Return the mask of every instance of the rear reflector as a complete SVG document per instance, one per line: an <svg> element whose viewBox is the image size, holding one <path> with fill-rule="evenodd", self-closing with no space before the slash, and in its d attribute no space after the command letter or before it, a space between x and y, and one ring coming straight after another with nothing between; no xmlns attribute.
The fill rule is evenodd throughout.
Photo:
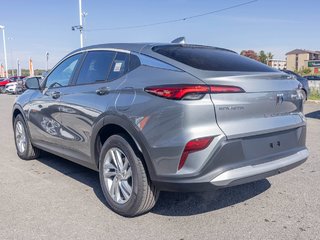
<svg viewBox="0 0 320 240"><path fill-rule="evenodd" d="M190 153L202 150L208 147L211 142L212 142L213 138L213 137L210 136L210 137L199 138L189 141L186 145L183 152L179 163L178 170L180 170L184 165L187 158Z"/></svg>
<svg viewBox="0 0 320 240"><path fill-rule="evenodd" d="M165 86L153 86L145 88L145 91L151 94L161 97L174 100L194 100L201 99L205 94L210 93L240 93L245 91L241 88L233 86L215 85L208 86L206 85L167 85Z"/></svg>

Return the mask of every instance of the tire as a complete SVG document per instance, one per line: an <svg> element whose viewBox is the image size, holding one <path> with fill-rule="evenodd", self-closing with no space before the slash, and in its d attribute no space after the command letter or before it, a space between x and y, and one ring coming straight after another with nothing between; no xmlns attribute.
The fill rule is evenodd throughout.
<svg viewBox="0 0 320 240"><path fill-rule="evenodd" d="M28 160L34 159L39 157L40 155L40 150L32 146L28 129L27 130L26 124L21 114L18 114L15 119L14 122L14 137L17 154L21 159Z"/></svg>
<svg viewBox="0 0 320 240"><path fill-rule="evenodd" d="M307 94L305 90L304 89L301 91L303 99L303 103L305 103L307 100Z"/></svg>
<svg viewBox="0 0 320 240"><path fill-rule="evenodd" d="M142 158L137 150L135 151L135 145L128 136L120 134L122 135L113 135L106 140L102 147L99 162L99 170L100 182L103 193L110 208L115 212L126 217L132 217L140 215L149 211L155 204L159 196L159 192L151 182L149 178L145 167L142 161ZM121 165L123 166L117 169L116 165ZM115 188L111 188L114 184ZM116 161L113 159L119 159Z"/></svg>

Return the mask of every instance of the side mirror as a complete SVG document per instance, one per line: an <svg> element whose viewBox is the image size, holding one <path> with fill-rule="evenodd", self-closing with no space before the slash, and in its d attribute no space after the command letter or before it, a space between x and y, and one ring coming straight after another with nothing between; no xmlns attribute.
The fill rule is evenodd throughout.
<svg viewBox="0 0 320 240"><path fill-rule="evenodd" d="M25 85L27 89L39 90L40 88L40 84L38 79L36 78L30 78L26 80Z"/></svg>

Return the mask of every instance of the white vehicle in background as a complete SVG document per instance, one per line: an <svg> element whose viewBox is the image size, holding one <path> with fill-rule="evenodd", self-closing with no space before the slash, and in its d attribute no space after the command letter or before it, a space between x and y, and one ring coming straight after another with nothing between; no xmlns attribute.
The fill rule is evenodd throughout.
<svg viewBox="0 0 320 240"><path fill-rule="evenodd" d="M17 94L17 82L12 82L7 84L6 84L5 88L5 92L8 93Z"/></svg>

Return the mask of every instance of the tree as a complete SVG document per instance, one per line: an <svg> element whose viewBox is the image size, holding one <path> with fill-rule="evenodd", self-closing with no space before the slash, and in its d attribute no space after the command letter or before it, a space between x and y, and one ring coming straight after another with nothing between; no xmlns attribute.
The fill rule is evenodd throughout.
<svg viewBox="0 0 320 240"><path fill-rule="evenodd" d="M240 54L241 55L248 57L255 60L259 60L258 57L257 53L255 51L251 50L242 50Z"/></svg>
<svg viewBox="0 0 320 240"><path fill-rule="evenodd" d="M268 52L267 55L267 59L269 60L273 59L274 55L270 52Z"/></svg>
<svg viewBox="0 0 320 240"><path fill-rule="evenodd" d="M307 68L303 67L299 70L298 74L299 73L301 75L307 75L311 73L312 71L310 68L306 67Z"/></svg>
<svg viewBox="0 0 320 240"><path fill-rule="evenodd" d="M268 57L262 49L259 53L258 58L259 61L265 64L267 64Z"/></svg>

